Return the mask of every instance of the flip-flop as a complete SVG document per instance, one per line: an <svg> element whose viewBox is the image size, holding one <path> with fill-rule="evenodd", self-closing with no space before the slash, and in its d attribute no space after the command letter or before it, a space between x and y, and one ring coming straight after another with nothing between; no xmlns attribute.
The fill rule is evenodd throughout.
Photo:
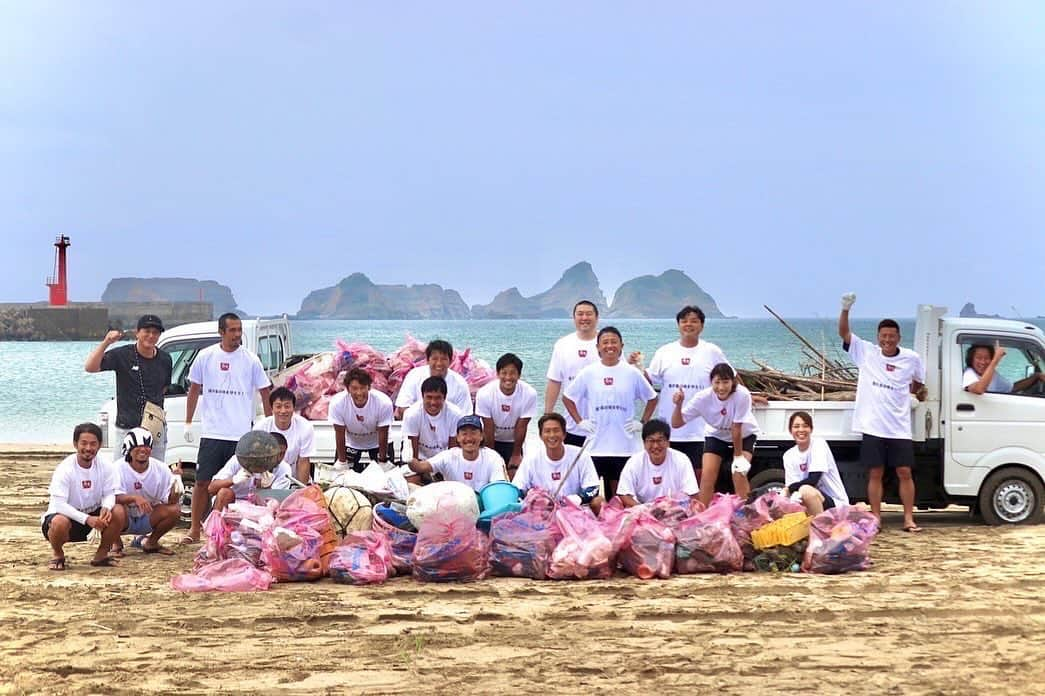
<svg viewBox="0 0 1045 696"><path fill-rule="evenodd" d="M54 571L62 571L66 570L66 561L65 557L55 557L57 558L52 558L48 566L49 570Z"/></svg>
<svg viewBox="0 0 1045 696"><path fill-rule="evenodd" d="M190 535L186 534L180 539L178 543L182 545L189 545L199 543L199 540L193 539Z"/></svg>
<svg viewBox="0 0 1045 696"><path fill-rule="evenodd" d="M143 547L143 542L147 537L144 535L139 535L135 536L130 545L133 549L134 548L141 550Z"/></svg>
<svg viewBox="0 0 1045 696"><path fill-rule="evenodd" d="M110 556L107 556L101 559L92 559L89 564L94 567L115 567L119 565L116 559Z"/></svg>
<svg viewBox="0 0 1045 696"><path fill-rule="evenodd" d="M158 545L155 547L149 547L142 544L141 548L144 554L158 554L166 556L171 556L175 555L175 551L166 546Z"/></svg>
<svg viewBox="0 0 1045 696"><path fill-rule="evenodd" d="M912 525L907 525L903 527L903 531L909 533L919 533L923 531L923 528L922 528L916 524Z"/></svg>
<svg viewBox="0 0 1045 696"><path fill-rule="evenodd" d="M122 544L118 545L120 546L114 545L110 548L109 556L115 558L123 558L126 556L123 545Z"/></svg>

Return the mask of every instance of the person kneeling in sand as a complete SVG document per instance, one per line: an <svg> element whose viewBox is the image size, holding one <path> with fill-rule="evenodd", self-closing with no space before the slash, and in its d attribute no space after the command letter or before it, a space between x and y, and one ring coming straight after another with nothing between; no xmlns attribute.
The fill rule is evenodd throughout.
<svg viewBox="0 0 1045 696"><path fill-rule="evenodd" d="M599 494L600 481L593 460L577 446L565 444L567 423L563 416L555 412L542 415L538 420L538 430L543 446L526 453L512 483L525 494L529 489L540 488L560 498L569 498L580 504L589 504L593 512L598 515L605 500Z"/></svg>
<svg viewBox="0 0 1045 696"><path fill-rule="evenodd" d="M91 562L91 566L115 566L118 562L108 554L126 524L126 509L116 502L116 479L111 465L96 458L102 439L101 429L93 423L82 423L74 429L73 436L76 452L65 458L55 469L49 488L50 497L47 510L41 520L41 527L44 537L50 542L54 555L48 567L52 570L61 571L66 569L65 543L87 541L92 528L101 532L101 541Z"/></svg>
<svg viewBox="0 0 1045 696"><path fill-rule="evenodd" d="M632 455L624 465L617 493L625 507L651 502L659 497L683 494L695 499L700 491L691 462L686 453L670 448L671 427L664 420L652 419L643 426L642 437L644 451Z"/></svg>
<svg viewBox="0 0 1045 696"><path fill-rule="evenodd" d="M790 415L788 429L797 444L782 455L786 481L783 495L790 495L792 501L802 503L809 515L817 515L826 509L850 504L829 444L822 438L813 436L813 421L810 413L799 411Z"/></svg>
<svg viewBox="0 0 1045 696"><path fill-rule="evenodd" d="M458 420L456 440L458 446L439 452L429 459L423 460L413 459L409 464L409 468L416 474L427 475L440 474L444 480L464 483L477 491L492 481L507 481L505 462L495 450L483 446L483 424L481 418L475 415L466 415Z"/></svg>
<svg viewBox="0 0 1045 696"><path fill-rule="evenodd" d="M127 514L127 523L122 532L145 537L139 546L145 554L173 555L174 551L159 544L159 540L178 523L181 513L179 500L180 496L170 471L164 463L151 457L153 437L149 431L142 428L133 428L127 432L122 443L123 463L113 465L117 472L116 502L125 506ZM113 550L115 556L123 553L122 543L117 542Z"/></svg>
<svg viewBox="0 0 1045 696"><path fill-rule="evenodd" d="M257 474L253 473L242 467L236 456L232 456L209 484L208 493L213 496L213 509L220 511L235 501L244 500L253 501L254 493L258 488L267 489L290 489L292 473L290 465L284 459L287 449L287 440L279 433L269 433L279 445L280 451L279 455L280 463L273 471Z"/></svg>

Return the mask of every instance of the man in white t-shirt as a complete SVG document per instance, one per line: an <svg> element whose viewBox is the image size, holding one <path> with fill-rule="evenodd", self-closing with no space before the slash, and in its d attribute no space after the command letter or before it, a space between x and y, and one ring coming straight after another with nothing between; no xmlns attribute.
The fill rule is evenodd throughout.
<svg viewBox="0 0 1045 696"><path fill-rule="evenodd" d="M225 313L218 319L219 343L204 349L194 359L189 372L190 384L186 401L185 440L193 440L192 421L199 402L201 413L201 436L197 455L195 484L193 489L190 530L181 543L193 543L199 541L202 520L209 504L208 485L213 477L235 453L236 444L241 436L251 430L255 413L254 392L260 393L265 416L272 415L269 400L271 384L258 357L242 346L242 322L235 313Z"/></svg>
<svg viewBox="0 0 1045 696"><path fill-rule="evenodd" d="M481 417L474 415L465 415L458 420L456 431L457 446L442 451L427 459L413 459L408 466L415 473L421 475L440 475L443 480L461 482L478 491L492 481L503 481L507 479L504 461L496 451L483 446L483 430Z"/></svg>
<svg viewBox="0 0 1045 696"><path fill-rule="evenodd" d="M596 337L600 361L584 367L563 393L563 403L567 411L578 423L578 427L592 439L588 450L603 481L605 494L609 500L614 496L621 471L628 457L641 448L638 435L656 407L656 393L644 376L634 367L621 360L623 341L619 330L610 325L601 329ZM640 421L635 419L636 401L645 403ZM578 406L582 402L587 404L588 415L584 418Z"/></svg>
<svg viewBox="0 0 1045 696"><path fill-rule="evenodd" d="M642 437L644 451L632 455L624 465L617 491L622 503L627 507L650 502L661 496L674 496L681 493L695 499L700 491L691 462L685 454L669 446L669 439L672 431L667 422L659 419L652 419L643 426Z"/></svg>
<svg viewBox="0 0 1045 696"><path fill-rule="evenodd" d="M272 415L264 418L254 425L254 430L264 431L272 433L279 433L287 440L287 451L284 459L290 466L297 480L307 483L311 478L311 457L315 456L316 450L314 439L314 426L309 420L295 413L296 398L293 392L286 387L279 387L270 392L269 399Z"/></svg>
<svg viewBox="0 0 1045 696"><path fill-rule="evenodd" d="M1037 372L1014 383L997 372L998 367L1007 352L1000 342L993 344L973 344L966 352L966 368L963 374L962 386L964 390L974 394L995 393L1007 394L1025 392L1040 382L1045 382L1045 373Z"/></svg>
<svg viewBox="0 0 1045 696"><path fill-rule="evenodd" d="M330 404L329 417L334 427L336 460L339 465L351 465L358 473L364 469L361 459L363 452L367 452L371 462L385 463L389 461L390 449L388 443L389 430L393 419L394 409L391 399L385 394L371 389L372 378L365 370L358 368L350 369L344 379L346 390L335 395Z"/></svg>
<svg viewBox="0 0 1045 696"><path fill-rule="evenodd" d="M538 430L543 446L528 450L512 480L513 484L524 493L533 488L539 488L560 499L569 498L579 504L589 504L594 514L598 515L604 502L599 492L599 477L591 457L579 447L565 444L566 426L565 418L560 414L552 412L542 415L538 420Z"/></svg>
<svg viewBox="0 0 1045 696"><path fill-rule="evenodd" d="M557 340L554 346L546 377L544 413L553 412L562 390L570 384L584 367L598 360L596 333L599 314L597 306L589 300L581 300L573 307L573 319L576 331ZM577 427L577 422L567 413L567 426L566 445L582 446L587 435ZM576 404L582 419L587 417L587 404L582 401Z"/></svg>
<svg viewBox="0 0 1045 696"><path fill-rule="evenodd" d="M242 467L237 456L233 455L208 484L208 493L214 497L213 506L215 510L223 510L230 504L238 500L251 500L257 489L287 490L292 487L292 470L285 458L288 443L285 437L277 432L269 433L280 448L280 462L272 471L263 473L254 473Z"/></svg>
<svg viewBox="0 0 1045 696"><path fill-rule="evenodd" d="M173 550L160 544L160 539L178 523L181 513L179 495L169 468L163 462L151 457L153 437L149 431L139 427L129 430L121 444L122 462L113 462L117 475L116 502L123 505L127 513L127 521L124 533L146 537L141 540L140 549L147 554L174 555ZM122 544L117 544L117 550L122 553Z"/></svg>
<svg viewBox="0 0 1045 696"><path fill-rule="evenodd" d="M431 458L440 452L457 446L456 435L456 427L458 422L465 414L446 400L446 381L440 377L429 377L422 384L422 400L409 407L404 415L402 426L403 435L410 440L412 452L412 461L418 461Z"/></svg>
<svg viewBox="0 0 1045 696"><path fill-rule="evenodd" d="M850 333L849 311L855 300L855 294L848 293L842 296L838 328L844 349L859 369L857 392L853 415L853 430L863 434L861 446L861 461L868 470L868 498L874 515L880 518L883 489L882 479L885 465L895 470L899 484L899 493L904 511L903 530L910 532L922 531L913 518L915 486L912 474L914 459L911 423L911 393L923 402L926 397L924 363L915 351L900 346L899 325L893 319L883 319L877 326L877 346Z"/></svg>
<svg viewBox="0 0 1045 696"><path fill-rule="evenodd" d="M426 347L426 364L417 366L407 373L396 397L395 404L395 418L402 418L405 410L422 398L421 384L429 377L439 377L445 380L447 387L447 400L458 408L463 413L473 413L473 405L469 386L464 377L450 369L454 354L452 345L446 340L433 340Z"/></svg>
<svg viewBox="0 0 1045 696"><path fill-rule="evenodd" d="M118 562L109 555L109 551L118 541L126 522L126 509L116 502L116 477L111 465L96 458L102 439L101 429L93 423L83 423L74 428L73 437L76 452L68 456L56 467L50 483L48 508L41 519L41 530L53 549L53 556L48 568L62 572L67 566L63 545L70 542L85 542L94 528L101 533L101 541L91 562L91 566L115 566Z"/></svg>
<svg viewBox="0 0 1045 696"><path fill-rule="evenodd" d="M514 353L507 353L499 358L496 364L498 380L484 385L476 394L475 414L484 420L484 445L494 449L506 461L509 475L514 474L522 459L524 443L529 423L535 415L537 400L536 389L520 379L523 363Z"/></svg>

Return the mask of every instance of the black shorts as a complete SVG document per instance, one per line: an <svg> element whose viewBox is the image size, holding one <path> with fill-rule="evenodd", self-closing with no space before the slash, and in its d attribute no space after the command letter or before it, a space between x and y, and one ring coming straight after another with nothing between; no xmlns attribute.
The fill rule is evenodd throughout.
<svg viewBox="0 0 1045 696"><path fill-rule="evenodd" d="M913 468L914 464L914 458L913 441L909 439L885 438L864 434L861 442L860 457L861 462L865 468L870 469L888 466L890 468L898 468L902 467Z"/></svg>
<svg viewBox="0 0 1045 696"><path fill-rule="evenodd" d="M832 497L827 495L821 491L823 498L822 506L825 511L836 507L835 501Z"/></svg>
<svg viewBox="0 0 1045 696"><path fill-rule="evenodd" d="M69 519L70 523L69 542L83 542L87 541L92 529L89 525L80 523L75 520ZM44 538L47 539L52 519L59 513L50 513L42 521L41 528ZM100 514L101 510L100 508L88 513L89 516L96 516Z"/></svg>
<svg viewBox="0 0 1045 696"><path fill-rule="evenodd" d="M706 453L714 454L724 459L733 460L734 455L732 442L727 442L717 438L709 436L705 439L703 450ZM750 435L742 439L742 445L743 451L753 453L756 440L756 435Z"/></svg>
<svg viewBox="0 0 1045 696"><path fill-rule="evenodd" d="M209 483L235 453L237 441L202 438L199 445L196 466L196 483Z"/></svg>
<svg viewBox="0 0 1045 696"><path fill-rule="evenodd" d="M621 456L591 456L598 474L605 481L619 481L621 473L629 457Z"/></svg>
<svg viewBox="0 0 1045 696"><path fill-rule="evenodd" d="M568 445L574 445L572 446L582 447L587 437L567 432L564 438L564 443Z"/></svg>
<svg viewBox="0 0 1045 696"><path fill-rule="evenodd" d="M704 450L704 441L673 441L669 443L671 448L684 454L689 458L694 469L700 469Z"/></svg>
<svg viewBox="0 0 1045 696"><path fill-rule="evenodd" d="M514 442L507 442L495 441L493 449L500 455L506 464L507 464L511 457L514 450Z"/></svg>

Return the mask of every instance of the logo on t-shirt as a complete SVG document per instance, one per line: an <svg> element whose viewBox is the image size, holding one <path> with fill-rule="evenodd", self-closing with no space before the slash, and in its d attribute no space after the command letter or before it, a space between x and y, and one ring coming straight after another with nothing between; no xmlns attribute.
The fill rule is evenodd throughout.
<svg viewBox="0 0 1045 696"><path fill-rule="evenodd" d="M557 481L561 480L561 472L553 472L551 475L552 480Z"/></svg>
<svg viewBox="0 0 1045 696"><path fill-rule="evenodd" d="M688 357L682 357L681 360L681 364L684 365L689 365L691 361L692 360Z"/></svg>
<svg viewBox="0 0 1045 696"><path fill-rule="evenodd" d="M143 488L143 484L139 481L134 482L134 489L136 490L140 490Z"/></svg>
<svg viewBox="0 0 1045 696"><path fill-rule="evenodd" d="M90 489L92 486L92 481L90 480L82 480L81 482L83 490L84 489Z"/></svg>
<svg viewBox="0 0 1045 696"><path fill-rule="evenodd" d="M230 367L230 363L226 362L221 362L220 365L220 370L223 371L229 371Z"/></svg>
<svg viewBox="0 0 1045 696"><path fill-rule="evenodd" d="M896 370L896 366L892 364L886 364L885 367L886 371L891 372L895 371Z"/></svg>
<svg viewBox="0 0 1045 696"><path fill-rule="evenodd" d="M469 481L473 479L473 472L467 471L465 472L464 473L464 479Z"/></svg>
<svg viewBox="0 0 1045 696"><path fill-rule="evenodd" d="M364 416L360 414L356 414L356 420L359 422L364 422Z"/></svg>
<svg viewBox="0 0 1045 696"><path fill-rule="evenodd" d="M510 412L511 408L509 404L501 404L501 411L505 413L506 413Z"/></svg>
<svg viewBox="0 0 1045 696"><path fill-rule="evenodd" d="M612 386L614 382L614 378L612 377L604 377L603 381L605 386Z"/></svg>
<svg viewBox="0 0 1045 696"><path fill-rule="evenodd" d="M654 485L660 485L662 481L662 476L655 476L651 478Z"/></svg>
<svg viewBox="0 0 1045 696"><path fill-rule="evenodd" d="M808 469L808 463L806 462L802 462L799 467L799 468L801 472L806 472Z"/></svg>
<svg viewBox="0 0 1045 696"><path fill-rule="evenodd" d="M585 358L587 355L587 350L585 349L578 349L577 353L580 358Z"/></svg>
<svg viewBox="0 0 1045 696"><path fill-rule="evenodd" d="M720 415L725 416L727 415L727 410L726 408L722 408L720 412Z"/></svg>

